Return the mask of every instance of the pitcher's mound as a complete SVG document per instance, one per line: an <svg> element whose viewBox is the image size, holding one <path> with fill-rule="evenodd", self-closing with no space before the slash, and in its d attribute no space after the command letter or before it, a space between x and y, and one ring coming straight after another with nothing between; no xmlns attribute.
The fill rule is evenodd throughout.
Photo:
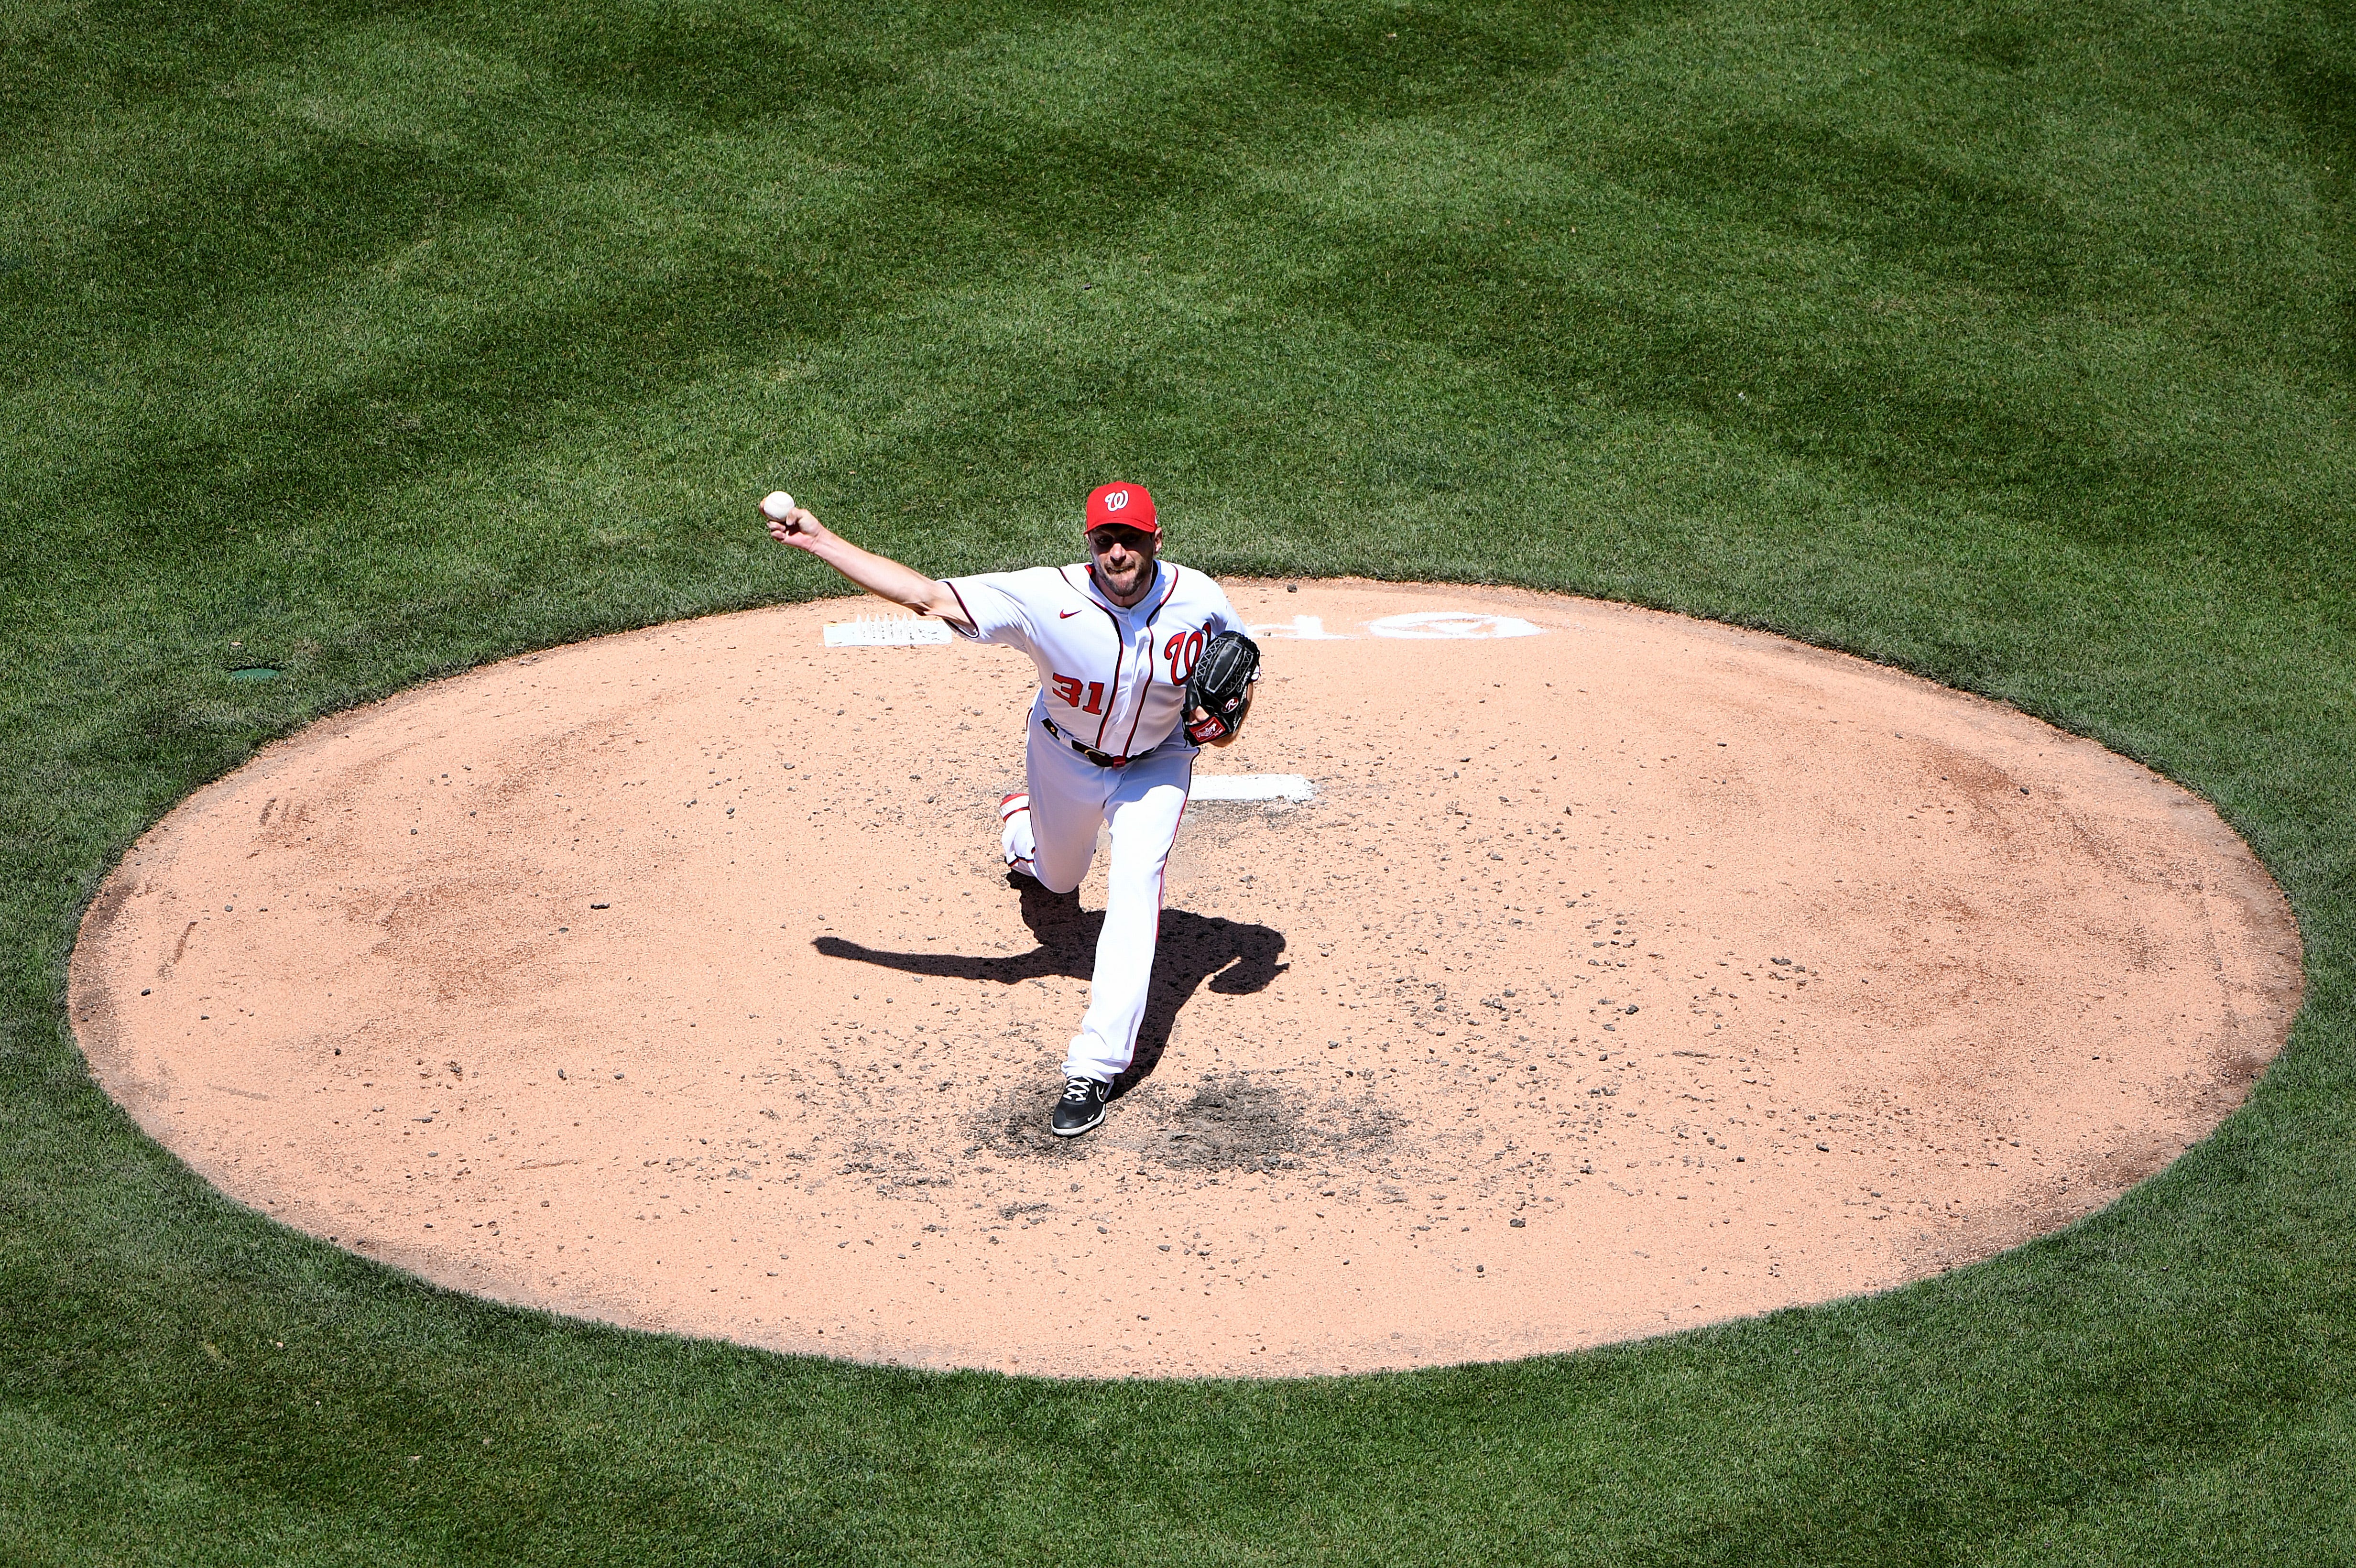
<svg viewBox="0 0 2356 1568"><path fill-rule="evenodd" d="M1269 656L1257 717L1234 749L1206 754L1172 874L1139 1070L1098 1132L1065 1143L1044 1131L1092 959L1101 884L1067 901L1011 887L996 853L998 797L1018 784L1028 661L973 645L829 646L823 629L880 608L837 601L674 625L508 662L320 723L186 802L135 848L91 909L73 965L71 1011L99 1078L148 1130L227 1192L294 1225L451 1285L509 1302L802 1352L1070 1375L1327 1373L1554 1351L1886 1286L1982 1256L2101 1206L2212 1127L2283 1040L2301 982L2295 930L2272 882L2205 805L2139 767L2001 707L1765 635L1557 596L1351 582L1233 586Z"/></svg>

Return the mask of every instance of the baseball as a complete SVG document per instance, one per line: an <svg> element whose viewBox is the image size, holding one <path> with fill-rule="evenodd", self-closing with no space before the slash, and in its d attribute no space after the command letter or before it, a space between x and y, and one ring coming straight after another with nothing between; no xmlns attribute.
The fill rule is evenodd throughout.
<svg viewBox="0 0 2356 1568"><path fill-rule="evenodd" d="M761 510L766 517L773 521L783 521L795 507L796 504L790 494L778 490L769 494L760 504Z"/></svg>

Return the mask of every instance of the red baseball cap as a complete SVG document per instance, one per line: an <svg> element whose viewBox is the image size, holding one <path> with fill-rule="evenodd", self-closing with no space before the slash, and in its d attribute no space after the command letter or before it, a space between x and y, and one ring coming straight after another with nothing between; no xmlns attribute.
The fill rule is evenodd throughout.
<svg viewBox="0 0 2356 1568"><path fill-rule="evenodd" d="M1123 526L1158 536L1159 531L1153 500L1143 485L1117 482L1099 486L1087 496L1084 532L1112 525Z"/></svg>

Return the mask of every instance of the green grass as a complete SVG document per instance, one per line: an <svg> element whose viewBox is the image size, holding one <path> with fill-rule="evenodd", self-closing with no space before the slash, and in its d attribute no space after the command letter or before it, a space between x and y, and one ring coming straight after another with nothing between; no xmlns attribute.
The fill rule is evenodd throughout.
<svg viewBox="0 0 2356 1568"><path fill-rule="evenodd" d="M964 7L225 0L206 7L19 0L0 11L0 1561L14 1563L2156 1563L2356 1559L2356 23L2325 5L1737 0ZM2222 1131L2109 1212L1990 1263L1893 1294L1574 1358L1307 1384L1087 1385L892 1372L651 1339L471 1303L333 1252L228 1204L139 1135L89 1082L60 999L76 918L116 856L178 797L308 717L526 646L832 589L813 564L759 539L750 500L783 482L856 538L946 574L1068 553L1080 496L1110 475L1153 486L1182 560L1220 571L1462 578L1590 592L1772 628L1995 695L2142 760L2214 799L2284 883L2304 931L2309 992L2287 1052Z"/></svg>

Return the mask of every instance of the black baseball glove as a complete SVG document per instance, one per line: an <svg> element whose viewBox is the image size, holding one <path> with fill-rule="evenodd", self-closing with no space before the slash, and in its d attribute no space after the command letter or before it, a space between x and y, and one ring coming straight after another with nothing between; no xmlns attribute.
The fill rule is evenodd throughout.
<svg viewBox="0 0 2356 1568"><path fill-rule="evenodd" d="M1250 685L1259 677L1260 652L1256 643L1242 633L1227 630L1210 639L1188 676L1184 702L1185 726L1188 736L1198 743L1215 742L1231 735L1241 724Z"/></svg>

